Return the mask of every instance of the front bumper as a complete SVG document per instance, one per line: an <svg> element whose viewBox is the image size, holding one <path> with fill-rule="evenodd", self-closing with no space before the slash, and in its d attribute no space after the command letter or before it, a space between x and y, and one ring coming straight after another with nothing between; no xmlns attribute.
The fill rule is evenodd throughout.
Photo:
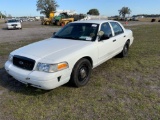
<svg viewBox="0 0 160 120"><path fill-rule="evenodd" d="M22 28L21 25L13 26L9 26L11 25L7 26L7 29L21 29Z"/></svg>
<svg viewBox="0 0 160 120"><path fill-rule="evenodd" d="M25 84L31 85L31 86L46 90L48 90L53 89L62 85L68 82L70 78L70 73L69 69L66 69L58 72L52 73L48 73L37 71L30 71L19 68L15 66L9 61L8 60L5 64L5 69L9 75L10 75L17 80Z"/></svg>

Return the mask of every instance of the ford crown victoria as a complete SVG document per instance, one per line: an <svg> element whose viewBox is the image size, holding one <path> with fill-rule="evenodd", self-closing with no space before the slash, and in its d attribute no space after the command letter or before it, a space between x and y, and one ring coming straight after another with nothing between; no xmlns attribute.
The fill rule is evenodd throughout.
<svg viewBox="0 0 160 120"><path fill-rule="evenodd" d="M7 73L17 80L23 83L39 88L47 90L55 88L69 82L76 87L80 87L86 85L89 81L92 69L103 63L108 60L117 55L121 57L127 57L129 48L133 42L133 35L132 31L124 28L120 23L116 21L104 20L88 20L86 21L78 21L70 23L65 26L51 37L51 38L34 43L31 44L18 49L10 53L8 60L5 64L5 69Z"/></svg>
<svg viewBox="0 0 160 120"><path fill-rule="evenodd" d="M20 21L15 19L10 19L12 20L8 20L6 24L8 30L9 29L22 29L22 26Z"/></svg>

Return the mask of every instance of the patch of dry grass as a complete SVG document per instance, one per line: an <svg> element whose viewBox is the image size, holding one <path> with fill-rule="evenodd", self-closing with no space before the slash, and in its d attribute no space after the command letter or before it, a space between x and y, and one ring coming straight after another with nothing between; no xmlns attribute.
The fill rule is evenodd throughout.
<svg viewBox="0 0 160 120"><path fill-rule="evenodd" d="M139 18L138 20L142 22L151 22L152 19L156 19L156 21L157 23L159 19L160 20L159 18Z"/></svg>
<svg viewBox="0 0 160 120"><path fill-rule="evenodd" d="M2 19L0 19L0 24L4 23L6 22Z"/></svg>

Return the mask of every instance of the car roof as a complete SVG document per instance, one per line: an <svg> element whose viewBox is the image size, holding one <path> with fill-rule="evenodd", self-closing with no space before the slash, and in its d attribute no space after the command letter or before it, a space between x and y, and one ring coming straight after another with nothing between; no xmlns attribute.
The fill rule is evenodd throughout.
<svg viewBox="0 0 160 120"><path fill-rule="evenodd" d="M101 24L105 22L113 22L113 20L83 20L79 21L72 22L74 23L92 23Z"/></svg>

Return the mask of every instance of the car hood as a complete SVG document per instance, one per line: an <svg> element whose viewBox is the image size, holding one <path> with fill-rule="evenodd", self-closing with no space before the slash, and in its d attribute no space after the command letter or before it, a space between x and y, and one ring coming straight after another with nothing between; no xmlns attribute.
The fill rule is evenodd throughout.
<svg viewBox="0 0 160 120"><path fill-rule="evenodd" d="M56 57L57 59L63 56L65 56L72 53L73 52L77 51L75 50L84 49L82 48L92 43L94 42L86 41L73 40L67 39L60 39L54 38L50 38L48 39L34 43L31 44L18 49L12 52L11 54L16 55L18 55L28 57L36 60L44 58L46 59L50 59L54 60Z"/></svg>

